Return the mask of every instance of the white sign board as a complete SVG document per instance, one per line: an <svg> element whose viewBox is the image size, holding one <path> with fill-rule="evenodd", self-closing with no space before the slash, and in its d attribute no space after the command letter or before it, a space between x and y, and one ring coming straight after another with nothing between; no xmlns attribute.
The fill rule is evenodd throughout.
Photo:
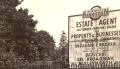
<svg viewBox="0 0 120 69"><path fill-rule="evenodd" d="M69 16L69 48L69 62L71 69L73 64L73 68L76 64L78 68L80 66L89 67L102 67L106 66L107 67L114 66L119 67L120 65L120 10L112 10L114 11L109 11L109 15L99 17L99 19L94 19L96 20L89 18L83 18L82 14L80 15Z"/></svg>

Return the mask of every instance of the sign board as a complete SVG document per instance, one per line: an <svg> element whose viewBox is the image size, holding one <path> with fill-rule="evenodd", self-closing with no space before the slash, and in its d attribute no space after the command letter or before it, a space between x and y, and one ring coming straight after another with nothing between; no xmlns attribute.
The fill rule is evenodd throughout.
<svg viewBox="0 0 120 69"><path fill-rule="evenodd" d="M99 6L95 6L90 9L91 10L83 11L83 14L70 16L68 17L69 25L69 60L70 68L74 68L77 67L77 68L81 67L85 68L96 67L119 67L120 65L120 10L110 10L110 12L108 8L102 8Z"/></svg>

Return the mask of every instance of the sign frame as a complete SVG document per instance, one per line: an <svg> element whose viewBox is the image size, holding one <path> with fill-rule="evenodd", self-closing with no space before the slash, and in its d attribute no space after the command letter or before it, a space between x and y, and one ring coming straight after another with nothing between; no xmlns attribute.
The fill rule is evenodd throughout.
<svg viewBox="0 0 120 69"><path fill-rule="evenodd" d="M70 52L69 48L70 44L70 18L72 17L81 16L81 18L83 14L78 14L76 15L72 15L68 16L68 59L69 69L71 65L69 63L70 59L69 56ZM117 10L109 10L109 13L117 11L120 11L120 9L115 9ZM74 65L72 66L76 67L78 66Z"/></svg>

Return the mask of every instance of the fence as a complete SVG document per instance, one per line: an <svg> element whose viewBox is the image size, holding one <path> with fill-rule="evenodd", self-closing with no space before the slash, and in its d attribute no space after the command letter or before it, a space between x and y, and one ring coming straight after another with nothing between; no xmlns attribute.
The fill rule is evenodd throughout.
<svg viewBox="0 0 120 69"><path fill-rule="evenodd" d="M71 69L120 69L120 64L118 63L114 64L92 64L94 65L87 64L83 65L81 64L82 65L73 64L69 66L70 68Z"/></svg>
<svg viewBox="0 0 120 69"><path fill-rule="evenodd" d="M7 66L0 66L0 69L116 69L120 69L120 66L101 66L103 67L99 66L97 67L95 66L96 67L92 67L90 66L91 67L85 66L78 66L74 65L71 67L72 66L67 67L69 66L58 65L54 64L56 65L21 65L17 66L19 65ZM69 67L70 67L71 68L69 68Z"/></svg>
<svg viewBox="0 0 120 69"><path fill-rule="evenodd" d="M0 69L69 69L66 67L61 65L57 66L59 65L23 65L21 66L15 65L11 66L0 66Z"/></svg>

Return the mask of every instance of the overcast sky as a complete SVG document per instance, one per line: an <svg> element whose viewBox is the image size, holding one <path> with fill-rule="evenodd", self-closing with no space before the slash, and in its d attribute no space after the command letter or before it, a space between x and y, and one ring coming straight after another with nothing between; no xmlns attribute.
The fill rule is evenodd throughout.
<svg viewBox="0 0 120 69"><path fill-rule="evenodd" d="M96 5L98 5L104 8L108 8L107 7L111 10L113 10L120 9L120 0L24 0L24 2L19 6L23 8L28 8L29 12L34 15L34 19L38 20L38 23L36 27L39 30L45 30L51 34L54 38L56 42L57 47L58 46L60 38L60 35L63 29L67 34L68 30L68 16L72 15L81 14L82 14L83 9L84 10L88 10L92 7Z"/></svg>

